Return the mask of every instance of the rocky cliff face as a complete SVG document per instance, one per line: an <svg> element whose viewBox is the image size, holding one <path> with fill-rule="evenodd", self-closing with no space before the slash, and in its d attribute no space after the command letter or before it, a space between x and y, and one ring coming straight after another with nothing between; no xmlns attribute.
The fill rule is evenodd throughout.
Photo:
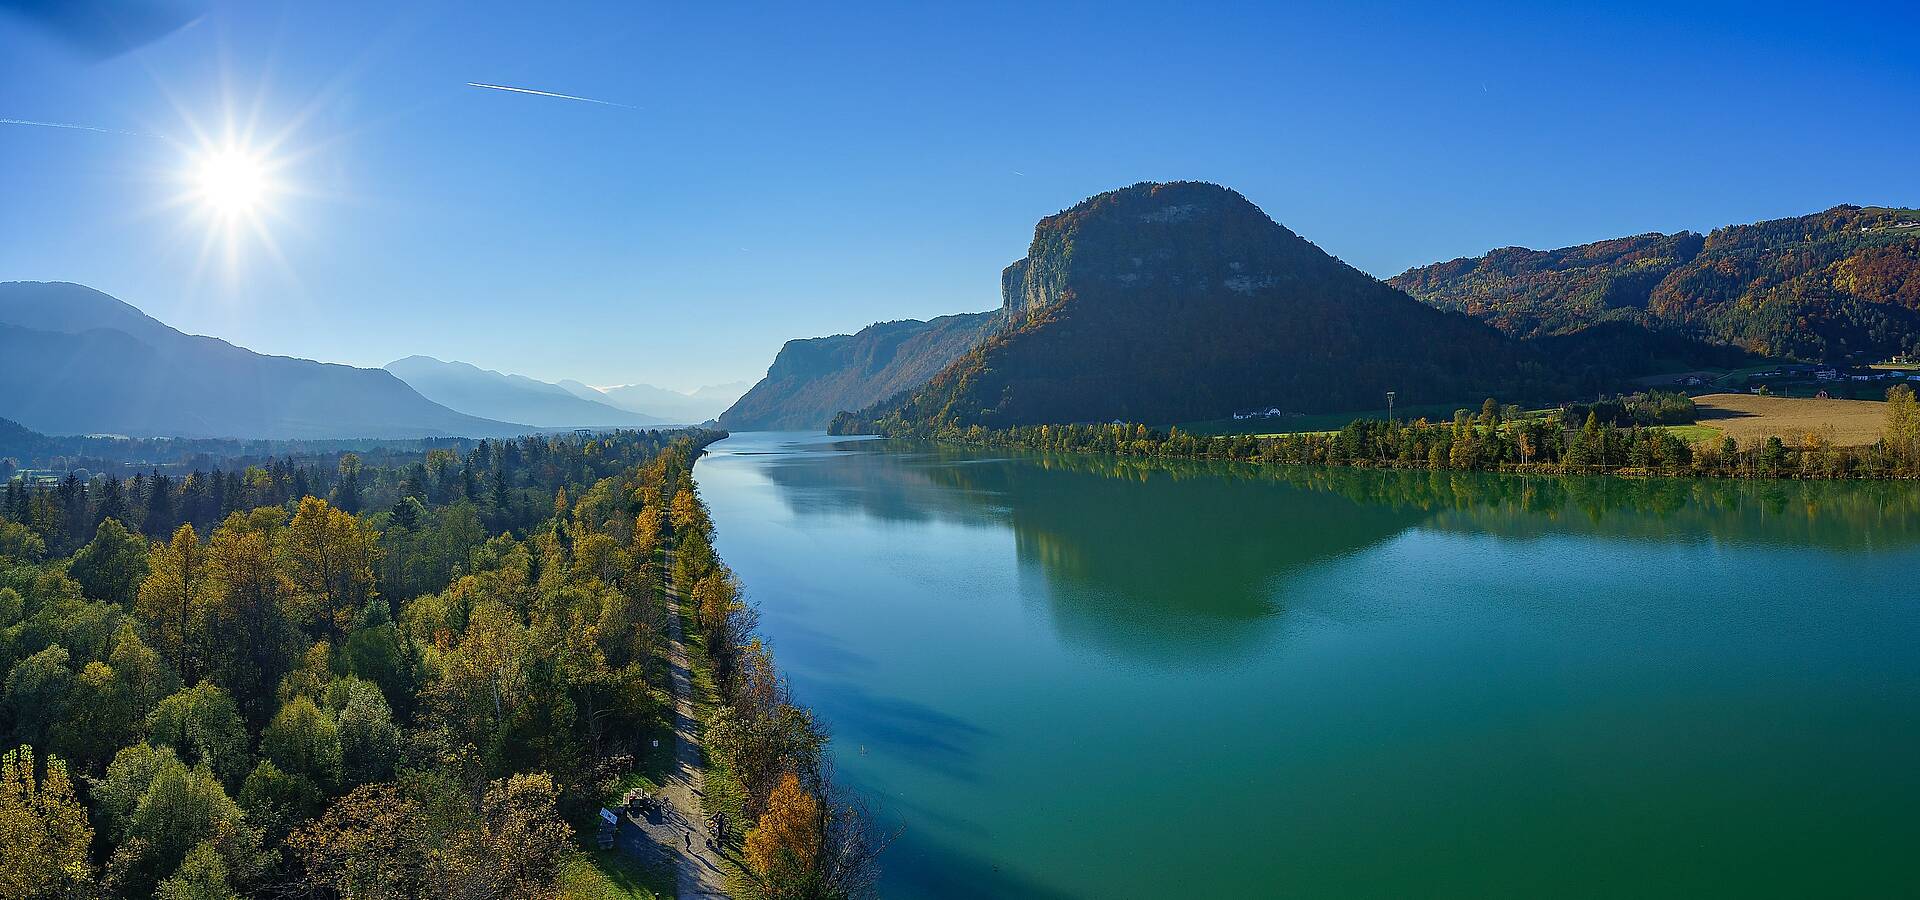
<svg viewBox="0 0 1920 900"><path fill-rule="evenodd" d="M929 321L907 320L875 324L852 334L789 341L776 356L766 376L718 418L720 426L731 430L821 430L839 411L859 409L917 386L980 342L1003 318L997 311L940 317Z"/></svg>
<svg viewBox="0 0 1920 900"><path fill-rule="evenodd" d="M1003 272L1003 306L1009 325L906 398L867 410L860 418L870 422L883 418L938 427L1122 420L1162 424L1214 419L1254 406L1302 413L1379 407L1388 389L1407 403L1450 401L1493 394L1515 398L1552 393L1561 387L1534 351L1465 316L1433 309L1331 257L1273 220L1239 194L1215 184L1145 183L1097 196L1039 222L1027 256Z"/></svg>

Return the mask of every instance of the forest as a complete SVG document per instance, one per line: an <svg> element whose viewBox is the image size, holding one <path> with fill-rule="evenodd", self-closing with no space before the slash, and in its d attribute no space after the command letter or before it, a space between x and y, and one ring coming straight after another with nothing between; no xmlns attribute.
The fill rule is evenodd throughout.
<svg viewBox="0 0 1920 900"><path fill-rule="evenodd" d="M1644 234L1548 251L1511 247L1409 270L1387 282L1432 305L1473 315L1518 338L1566 336L1600 323L1632 323L1766 356L1818 361L1873 361L1920 350L1920 210L1841 205L1816 214L1718 228L1710 233Z"/></svg>
<svg viewBox="0 0 1920 900"><path fill-rule="evenodd" d="M0 508L0 737L0 897L591 897L597 858L584 850L597 811L646 759L645 742L669 732L663 590L689 597L718 696L708 728L709 767L728 774L729 801L748 826L734 843L739 895L770 898L853 897L870 888L876 841L860 808L835 787L822 755L827 735L787 693L736 580L712 551L712 526L690 476L694 459L724 432L693 430L525 438L385 455L394 465L371 466L349 452L324 469L284 460L238 470L66 480L45 488L13 481Z"/></svg>
<svg viewBox="0 0 1920 900"><path fill-rule="evenodd" d="M1101 452L1129 456L1223 460L1275 464L1513 472L1761 478L1920 478L1920 406L1910 385L1890 388L1882 438L1869 446L1840 446L1818 432L1784 439L1778 435L1745 447L1733 440L1690 442L1659 424L1674 422L1686 398L1658 392L1560 409L1544 416L1522 416L1516 407L1488 397L1477 414L1459 409L1451 421L1358 419L1335 431L1254 436L1249 434L1206 436L1121 423L1022 426L996 429L948 424L936 428L895 417L877 422L874 430L884 436L1032 450ZM863 433L862 416L844 412L829 431L839 434Z"/></svg>

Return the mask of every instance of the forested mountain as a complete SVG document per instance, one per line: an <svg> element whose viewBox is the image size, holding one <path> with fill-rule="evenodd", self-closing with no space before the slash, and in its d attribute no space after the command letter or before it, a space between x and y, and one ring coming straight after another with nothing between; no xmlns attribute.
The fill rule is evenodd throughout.
<svg viewBox="0 0 1920 900"><path fill-rule="evenodd" d="M1694 233L1638 235L1549 251L1512 247L1410 270L1388 282L1433 306L1472 314L1517 337L1561 334L1604 321L1625 321L1670 330L1768 355L1806 359L1871 361L1920 349L1920 210L1842 206L1812 215L1720 228L1705 236Z"/></svg>
<svg viewBox="0 0 1920 900"><path fill-rule="evenodd" d="M1761 362L1763 358L1732 345L1706 343L1669 330L1655 330L1629 321L1607 321L1571 332L1541 336L1525 341L1540 351L1562 373L1581 386L1607 386L1636 376L1738 368Z"/></svg>
<svg viewBox="0 0 1920 900"><path fill-rule="evenodd" d="M428 399L462 413L547 428L594 426L637 426L658 424L667 420L619 408L608 403L580 397L564 387L523 376L482 369L468 363L415 355L390 362L384 367Z"/></svg>
<svg viewBox="0 0 1920 900"><path fill-rule="evenodd" d="M906 320L874 324L853 334L788 341L779 351L766 376L719 417L720 426L734 430L795 430L824 428L839 411L858 409L924 384L928 378L980 343L1002 320L1001 312L993 311L939 317L928 321Z"/></svg>
<svg viewBox="0 0 1920 900"><path fill-rule="evenodd" d="M558 385L578 397L608 404L618 408L681 424L695 424L714 419L749 388L749 383L739 382L703 386L688 394L643 383L622 385L600 389L570 379L559 381Z"/></svg>
<svg viewBox="0 0 1920 900"><path fill-rule="evenodd" d="M0 282L0 416L47 434L113 433L137 436L245 437L249 438L499 436L525 432L524 426L461 414L428 400L388 372L256 353L215 338L183 334L102 293L72 283Z"/></svg>
<svg viewBox="0 0 1920 900"><path fill-rule="evenodd" d="M1390 389L1408 404L1495 394L1514 398L1555 396L1567 388L1535 351L1466 316L1433 309L1332 257L1271 219L1239 194L1215 184L1145 183L1099 195L1038 223L1029 253L1003 273L1003 308L1009 324L908 396L868 410L850 421L862 429L883 418L934 427L1122 420L1155 424L1214 419L1248 408L1306 412L1376 408Z"/></svg>

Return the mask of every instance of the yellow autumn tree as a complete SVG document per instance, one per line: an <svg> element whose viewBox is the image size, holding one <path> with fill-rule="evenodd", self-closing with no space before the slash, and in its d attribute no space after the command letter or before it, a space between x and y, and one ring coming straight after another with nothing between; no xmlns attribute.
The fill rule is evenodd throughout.
<svg viewBox="0 0 1920 900"><path fill-rule="evenodd" d="M794 773L787 773L779 780L769 798L766 811L746 840L744 849L747 862L759 883L761 896L770 900L796 900L819 896L818 863L822 845L820 802L803 787Z"/></svg>
<svg viewBox="0 0 1920 900"><path fill-rule="evenodd" d="M1909 473L1920 469L1920 402L1916 402L1915 390L1910 385L1898 385L1888 390L1883 436L1896 462L1904 465Z"/></svg>
<svg viewBox="0 0 1920 900"><path fill-rule="evenodd" d="M52 756L47 757L45 778L36 777L33 749L23 746L0 757L0 896L25 900L85 896L93 879L87 853L93 835L85 809L76 797L64 761Z"/></svg>
<svg viewBox="0 0 1920 900"><path fill-rule="evenodd" d="M288 607L296 620L336 639L343 636L348 625L374 593L376 565L380 554L375 530L364 521L315 497L303 498L292 520L280 530L281 550L287 562L296 593Z"/></svg>
<svg viewBox="0 0 1920 900"><path fill-rule="evenodd" d="M212 597L210 564L206 548L191 525L181 525L167 543L156 544L149 555L149 574L140 587L135 606L135 613L144 625L155 648L190 682L196 681L205 671L205 620Z"/></svg>

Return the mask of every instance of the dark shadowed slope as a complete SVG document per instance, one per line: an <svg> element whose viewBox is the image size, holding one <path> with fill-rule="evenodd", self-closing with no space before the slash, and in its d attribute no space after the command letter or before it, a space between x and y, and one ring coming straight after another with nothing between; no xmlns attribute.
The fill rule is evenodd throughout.
<svg viewBox="0 0 1920 900"><path fill-rule="evenodd" d="M259 354L214 338L183 334L100 292L70 283L0 283L0 416L47 434L111 433L138 436L277 438L357 437L504 436L528 431L524 426L465 415L431 402L386 371Z"/></svg>
<svg viewBox="0 0 1920 900"><path fill-rule="evenodd" d="M837 412L859 409L924 384L928 378L980 343L1002 321L999 311L943 316L929 321L905 320L871 325L854 334L795 340L785 343L765 377L719 417L720 426L734 430L806 430L824 428Z"/></svg>
<svg viewBox="0 0 1920 900"><path fill-rule="evenodd" d="M1215 184L1141 184L1100 195L1038 223L1028 256L1006 268L1002 293L1009 325L901 402L883 404L860 417L868 428L877 419L938 427L1122 420L1159 424L1221 418L1241 409L1276 407L1292 413L1376 408L1390 389L1406 403L1441 402L1492 394L1515 398L1548 396L1564 389L1535 351L1466 316L1433 309L1332 257L1271 219L1240 195Z"/></svg>

